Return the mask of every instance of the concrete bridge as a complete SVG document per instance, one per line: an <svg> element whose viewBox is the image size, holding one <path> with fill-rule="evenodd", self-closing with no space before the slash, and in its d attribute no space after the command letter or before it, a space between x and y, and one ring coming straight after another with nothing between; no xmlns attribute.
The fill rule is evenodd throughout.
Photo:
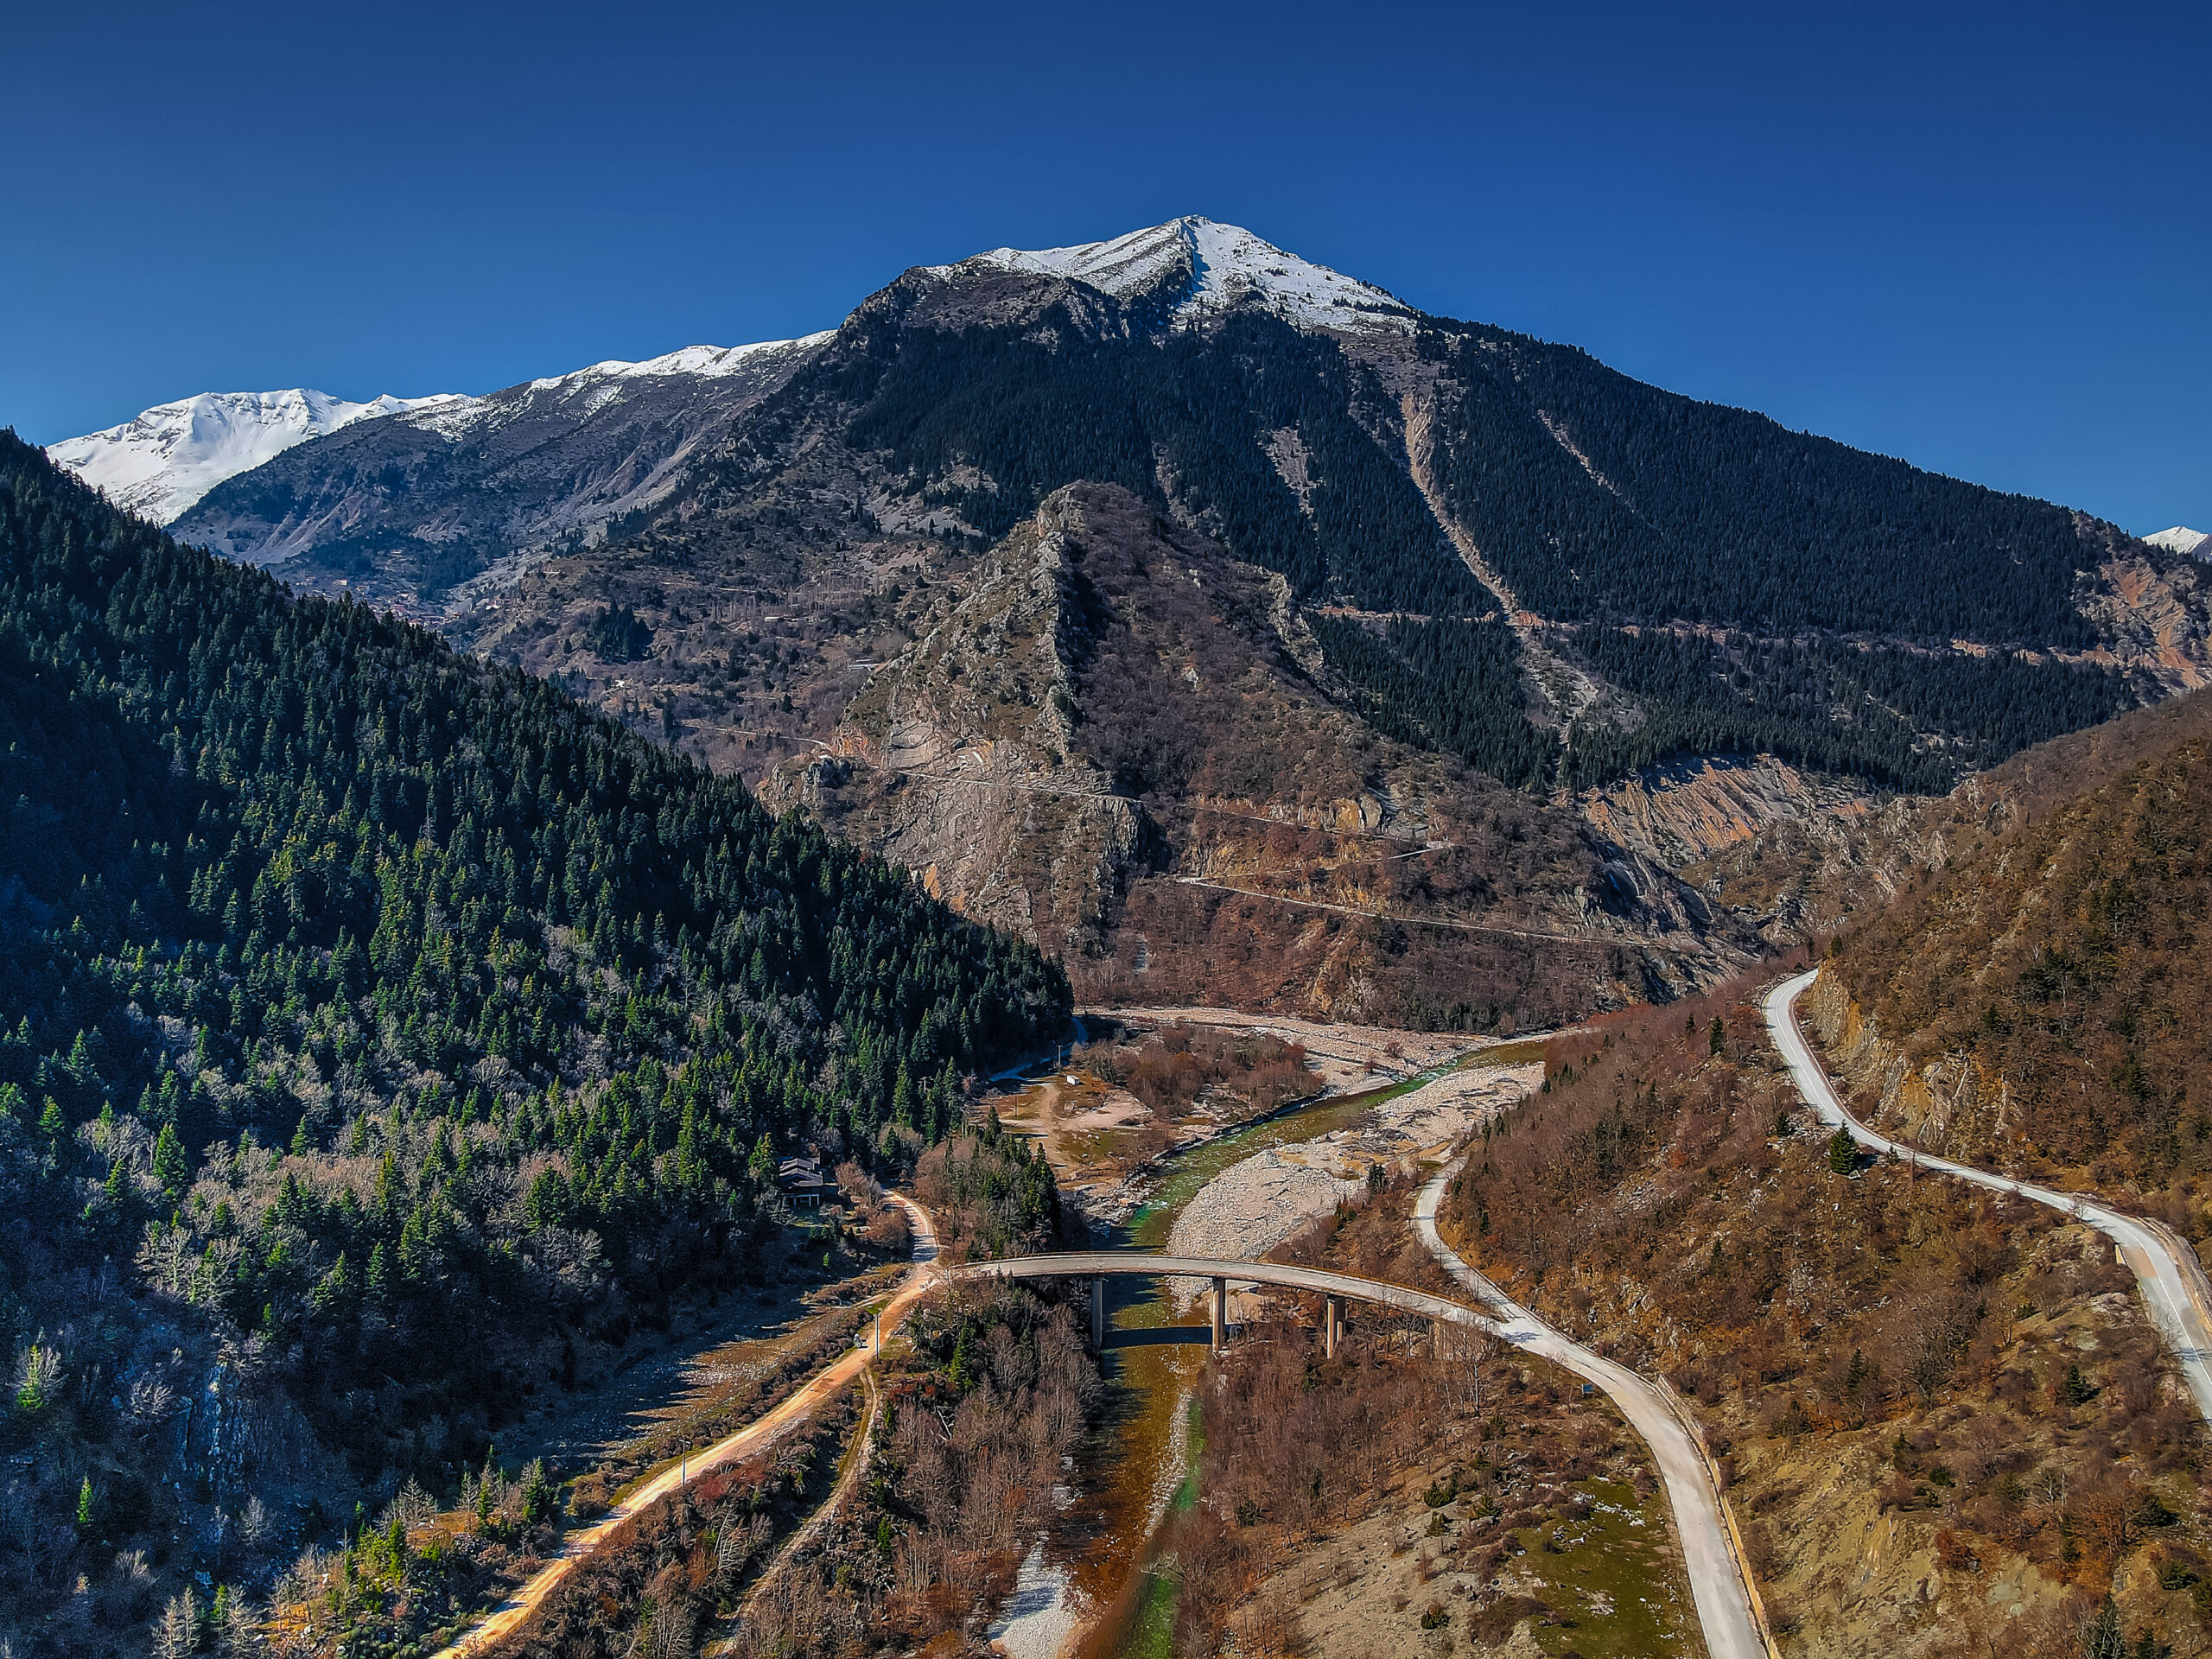
<svg viewBox="0 0 2212 1659"><path fill-rule="evenodd" d="M1332 1356L1344 1329L1344 1303L1350 1299L1428 1319L1440 1346L1441 1327L1449 1323L1510 1338L1494 1321L1446 1298L1385 1282L1335 1272L1249 1261L1122 1251L1058 1253L999 1259L949 1269L954 1277L1010 1279L1089 1278L1093 1344L1103 1344L1104 1331L1104 1279L1117 1276L1191 1277L1211 1280L1212 1342L1217 1351L1225 1344L1227 1292L1231 1282L1316 1292L1324 1297L1323 1337L1325 1351Z"/></svg>

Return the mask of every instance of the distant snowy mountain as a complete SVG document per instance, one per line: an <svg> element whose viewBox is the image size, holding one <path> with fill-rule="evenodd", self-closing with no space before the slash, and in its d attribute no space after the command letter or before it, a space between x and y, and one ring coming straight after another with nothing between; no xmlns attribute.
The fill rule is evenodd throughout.
<svg viewBox="0 0 2212 1659"><path fill-rule="evenodd" d="M1103 242L1037 251L999 248L933 271L950 278L965 270L993 269L1077 280L1127 302L1151 295L1168 301L1179 321L1216 315L1249 302L1261 305L1299 326L1352 333L1411 333L1419 315L1385 291L1292 255L1245 230L1199 217L1186 217Z"/></svg>
<svg viewBox="0 0 2212 1659"><path fill-rule="evenodd" d="M480 396L436 400L351 424L310 444L297 444L214 486L175 518L175 533L254 564L290 563L314 555L319 572L404 597L442 594L518 555L525 565L562 543L595 538L612 520L664 502L697 459L727 437L732 419L779 387L832 338L823 334L730 347L698 345L639 362L610 360Z"/></svg>
<svg viewBox="0 0 2212 1659"><path fill-rule="evenodd" d="M543 415L557 410L563 417L581 422L610 405L638 398L648 383L755 383L799 360L832 337L826 332L796 340L757 342L730 347L698 344L643 361L604 360L564 374L537 378L505 390L410 416L404 423L457 440L502 428L527 415Z"/></svg>
<svg viewBox="0 0 2212 1659"><path fill-rule="evenodd" d="M124 508L163 524L170 524L221 482L258 466L292 447L368 418L427 410L447 410L473 401L450 393L414 399L382 396L366 402L351 402L307 388L274 391L205 393L147 410L124 424L48 446L48 454Z"/></svg>
<svg viewBox="0 0 2212 1659"><path fill-rule="evenodd" d="M2145 541L2179 553L2209 558L2212 556L2212 536L2184 526L2177 525L2144 537Z"/></svg>
<svg viewBox="0 0 2212 1659"><path fill-rule="evenodd" d="M697 345L643 361L607 360L480 397L453 393L411 398L385 396L357 404L308 388L264 392L205 393L147 410L127 423L48 446L48 456L104 492L116 504L166 525L179 520L219 485L258 467L303 442L379 417L402 416L407 424L455 440L509 423L524 406L555 401L576 420L632 393L633 383L659 380L716 381L755 376L772 360L819 344L827 334L797 341L767 341L732 347Z"/></svg>

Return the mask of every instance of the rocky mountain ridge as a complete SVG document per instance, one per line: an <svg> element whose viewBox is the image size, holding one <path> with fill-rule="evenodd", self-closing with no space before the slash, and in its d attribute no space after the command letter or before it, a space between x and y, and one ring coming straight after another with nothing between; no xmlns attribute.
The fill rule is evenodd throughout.
<svg viewBox="0 0 2212 1659"><path fill-rule="evenodd" d="M318 588L340 585L440 620L455 639L537 672L914 867L954 900L1068 950L1107 995L1142 970L1202 995L1207 973L1264 995L1376 1018L1437 1018L1361 944L1332 969L1293 959L1285 925L1519 929L1522 944L1592 942L1603 970L1573 970L1595 1003L1705 981L1755 926L1794 926L1761 899L1734 919L1669 879L1808 814L1811 835L1845 835L1895 792L1933 792L2023 747L2208 677L2212 591L2197 561L2064 509L1980 489L1627 380L1573 349L1420 313L1232 227L1188 219L1102 243L913 268L859 305L834 334L759 351L735 373L563 377L454 413L361 422L220 486L178 526ZM1069 601L1038 563L1046 544L1075 546L1133 582L1105 634L1150 701L1139 718L1104 695L1090 658L1037 655ZM1477 863L1497 849L1430 829L1506 802L1558 863L1497 855L1478 899L1462 879L1404 880L1444 838ZM1218 734L1300 730L1312 756L1231 784L1205 742L1164 763L1144 739L1211 724ZM1236 661L1233 707L1191 652L1201 635ZM1230 936L1261 940L1273 979L1224 966ZM1457 1018L1518 1006L1484 989ZM1213 570L1189 588L1159 571ZM1105 538L1066 525L1112 519Z"/></svg>
<svg viewBox="0 0 2212 1659"><path fill-rule="evenodd" d="M1739 958L1740 938L1649 860L1621 852L1491 779L1378 735L1350 712L1276 577L1170 524L1113 486L1069 486L991 553L955 606L856 693L817 755L785 762L761 785L770 800L804 804L841 836L882 851L966 912L1038 939L1065 961L1080 995L1098 1001L1224 997L1238 1006L1312 1007L1344 1020L1380 1015L1446 1025L1549 1022L1573 1009L1675 995Z"/></svg>

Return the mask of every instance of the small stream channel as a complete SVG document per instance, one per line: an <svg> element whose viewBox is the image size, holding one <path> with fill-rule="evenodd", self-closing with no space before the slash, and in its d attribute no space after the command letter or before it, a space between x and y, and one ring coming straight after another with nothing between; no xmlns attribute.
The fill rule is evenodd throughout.
<svg viewBox="0 0 2212 1659"><path fill-rule="evenodd" d="M1194 1502L1198 1437L1193 1394L1206 1357L1207 1313L1203 1300L1178 1313L1168 1283L1132 1279L1108 1281L1109 1335L1102 1364L1109 1394L1103 1423L1078 1453L1071 1501L1046 1536L1027 1576L1063 1581L1065 1607L1084 1630L1073 1650L1083 1659L1166 1659L1170 1654L1174 1602L1173 1580L1153 1572L1160 1527L1171 1510ZM1230 1166L1267 1149L1306 1141L1356 1124L1380 1103L1420 1087L1473 1056L1382 1087L1315 1100L1169 1155L1152 1170L1144 1203L1100 1243L1109 1248L1160 1250L1185 1205ZM1009 1631L1009 1644L1021 1659L1052 1659L1058 1639L1042 1623L1034 1638ZM1167 1334L1176 1325L1192 1331L1189 1340Z"/></svg>

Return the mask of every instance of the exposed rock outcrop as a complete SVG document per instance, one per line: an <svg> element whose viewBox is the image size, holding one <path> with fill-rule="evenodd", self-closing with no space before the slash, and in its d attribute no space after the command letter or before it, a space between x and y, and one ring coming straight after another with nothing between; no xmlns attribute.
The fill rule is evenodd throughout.
<svg viewBox="0 0 2212 1659"><path fill-rule="evenodd" d="M1583 797L1583 816L1602 836L1675 869L1749 841L1771 825L1789 821L1808 825L1823 816L1852 821L1872 812L1879 798L1859 780L1815 774L1764 754L1754 756L1691 757L1653 767Z"/></svg>

